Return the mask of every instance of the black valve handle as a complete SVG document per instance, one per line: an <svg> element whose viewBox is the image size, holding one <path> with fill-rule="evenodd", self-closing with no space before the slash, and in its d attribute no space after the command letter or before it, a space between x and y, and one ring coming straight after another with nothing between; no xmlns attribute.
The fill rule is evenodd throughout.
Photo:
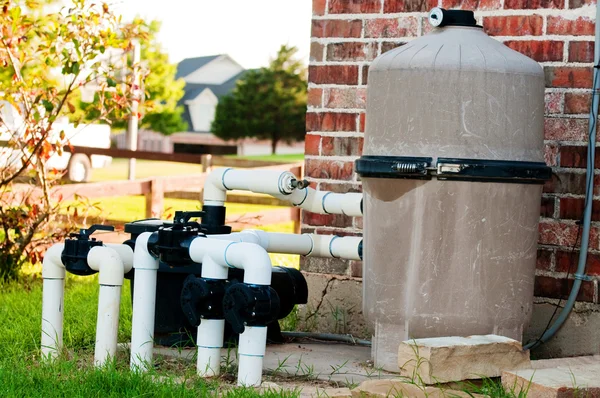
<svg viewBox="0 0 600 398"><path fill-rule="evenodd" d="M115 230L114 226L97 224L95 224L86 229L80 229L79 233L70 233L69 236L73 238L76 238L80 240L89 240L89 236L93 234L94 232L99 231L107 231L111 232Z"/></svg>
<svg viewBox="0 0 600 398"><path fill-rule="evenodd" d="M191 218L197 218L205 216L206 213L203 211L176 211L174 217L174 223L177 224L187 224Z"/></svg>

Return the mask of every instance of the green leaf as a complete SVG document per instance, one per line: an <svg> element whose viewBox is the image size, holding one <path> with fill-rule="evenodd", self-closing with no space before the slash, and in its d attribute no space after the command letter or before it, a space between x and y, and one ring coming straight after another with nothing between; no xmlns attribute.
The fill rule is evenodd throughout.
<svg viewBox="0 0 600 398"><path fill-rule="evenodd" d="M45 99L43 99L42 102L42 104L47 112L52 112L54 108L54 104L51 102Z"/></svg>

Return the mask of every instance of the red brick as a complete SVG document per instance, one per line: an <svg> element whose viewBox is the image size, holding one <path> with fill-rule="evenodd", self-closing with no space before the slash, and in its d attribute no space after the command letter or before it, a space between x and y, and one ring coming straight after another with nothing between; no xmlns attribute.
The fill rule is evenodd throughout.
<svg viewBox="0 0 600 398"><path fill-rule="evenodd" d="M332 65L330 66L309 66L309 82L320 84L333 84L356 85L358 82L358 66L352 65Z"/></svg>
<svg viewBox="0 0 600 398"><path fill-rule="evenodd" d="M529 15L527 16L498 16L484 17L483 22L483 26L486 33L493 36L514 36L531 35L538 36L542 35L543 17L539 15Z"/></svg>
<svg viewBox="0 0 600 398"><path fill-rule="evenodd" d="M345 42L341 43L335 43L327 45L327 61L372 61L377 55L377 43L373 42L369 43L359 42Z"/></svg>
<svg viewBox="0 0 600 398"><path fill-rule="evenodd" d="M381 4L382 0L329 0L329 13L379 13L381 9Z"/></svg>
<svg viewBox="0 0 600 398"><path fill-rule="evenodd" d="M541 217L552 218L554 215L555 202L555 198L553 197L542 197L541 202L541 208L540 213Z"/></svg>
<svg viewBox="0 0 600 398"><path fill-rule="evenodd" d="M323 137L322 140L321 155L326 156L357 156L361 155L363 138L359 137Z"/></svg>
<svg viewBox="0 0 600 398"><path fill-rule="evenodd" d="M365 24L365 37L378 38L382 37L387 38L413 37L417 35L417 30L418 20L414 17L401 17L399 18L387 18L367 20Z"/></svg>
<svg viewBox="0 0 600 398"><path fill-rule="evenodd" d="M569 0L569 8L572 9L578 8L582 7L586 5L595 5L596 3L596 1L592 0Z"/></svg>
<svg viewBox="0 0 600 398"><path fill-rule="evenodd" d="M324 45L321 44L316 42L312 42L311 44L309 61L314 62L319 62L323 61L323 55Z"/></svg>
<svg viewBox="0 0 600 398"><path fill-rule="evenodd" d="M543 191L546 193L570 194L579 195L584 195L585 191L586 179L585 173L577 173L566 171L557 171L552 174L552 178L544 186ZM600 195L600 176L596 175L594 178L594 195Z"/></svg>
<svg viewBox="0 0 600 398"><path fill-rule="evenodd" d="M501 0L442 0L442 7L448 9L478 10L496 10L502 8L502 4Z"/></svg>
<svg viewBox="0 0 600 398"><path fill-rule="evenodd" d="M537 297L543 297L561 299L566 299L570 292L574 281L573 279L555 278L547 276L536 276L534 287L534 295ZM594 302L595 285L593 282L583 281L577 297L577 301Z"/></svg>
<svg viewBox="0 0 600 398"><path fill-rule="evenodd" d="M572 41L569 45L569 62L594 62L594 41Z"/></svg>
<svg viewBox="0 0 600 398"><path fill-rule="evenodd" d="M384 0L384 13L414 12L425 12L438 5L438 0Z"/></svg>
<svg viewBox="0 0 600 398"><path fill-rule="evenodd" d="M583 219L583 215L585 203L585 198L578 198L568 197L566 198L560 198L560 219L566 219L579 220ZM600 201L594 200L592 204L592 221L600 221Z"/></svg>
<svg viewBox="0 0 600 398"><path fill-rule="evenodd" d="M582 88L591 88L592 80L592 68L582 67L544 67L546 83L546 87Z"/></svg>
<svg viewBox="0 0 600 398"><path fill-rule="evenodd" d="M366 105L366 88L332 88L327 90L326 91L324 101L326 108L357 108L364 109Z"/></svg>
<svg viewBox="0 0 600 398"><path fill-rule="evenodd" d="M357 193L362 193L362 187L360 184L350 183L333 183L323 182L319 184L319 190L328 191L336 193L346 193L350 192Z"/></svg>
<svg viewBox="0 0 600 398"><path fill-rule="evenodd" d="M422 17L421 19L422 35L425 35L430 33L431 32L435 29L429 22L429 21L428 17Z"/></svg>
<svg viewBox="0 0 600 398"><path fill-rule="evenodd" d="M545 114L554 114L561 113L562 111L563 94L555 92L545 93Z"/></svg>
<svg viewBox="0 0 600 398"><path fill-rule="evenodd" d="M403 42L382 42L381 47L381 54L385 53L386 52L399 47L405 44L407 44Z"/></svg>
<svg viewBox="0 0 600 398"><path fill-rule="evenodd" d="M305 137L305 154L308 155L319 155L319 149L321 140L321 136L319 135L307 134Z"/></svg>
<svg viewBox="0 0 600 398"><path fill-rule="evenodd" d="M504 9L528 9L551 8L564 8L564 0L505 0Z"/></svg>
<svg viewBox="0 0 600 398"><path fill-rule="evenodd" d="M552 258L553 252L550 250L538 249L537 254L537 259L536 268L540 270L548 271L552 269Z"/></svg>
<svg viewBox="0 0 600 398"><path fill-rule="evenodd" d="M323 15L325 14L326 4L326 0L313 0L313 15Z"/></svg>
<svg viewBox="0 0 600 398"><path fill-rule="evenodd" d="M311 33L312 37L329 37L352 38L357 38L361 36L362 28L362 20L313 20Z"/></svg>
<svg viewBox="0 0 600 398"><path fill-rule="evenodd" d="M369 67L370 66L366 65L362 67L362 84L365 85L367 84L368 80L368 73Z"/></svg>
<svg viewBox="0 0 600 398"><path fill-rule="evenodd" d="M579 250L574 251L572 254L570 250L568 251L557 251L556 256L556 272L568 272L572 274L576 271L579 253ZM586 267L586 274L593 276L597 276L600 275L600 257L598 254L588 253Z"/></svg>
<svg viewBox="0 0 600 398"><path fill-rule="evenodd" d="M565 93L565 99L564 112L568 114L588 114L590 110L591 104L591 93Z"/></svg>
<svg viewBox="0 0 600 398"><path fill-rule="evenodd" d="M315 107L320 108L322 105L322 97L323 89L319 88L310 88L308 89L307 98L307 105L310 107Z"/></svg>
<svg viewBox="0 0 600 398"><path fill-rule="evenodd" d="M544 137L549 140L570 141L582 141L586 139L587 133L588 121L585 119L563 118L554 118L546 117L544 125Z"/></svg>
<svg viewBox="0 0 600 398"><path fill-rule="evenodd" d="M579 229L577 225L551 221L547 222L542 220L539 225L539 243L542 244L562 246L570 246L574 245L577 235Z"/></svg>
<svg viewBox="0 0 600 398"><path fill-rule="evenodd" d="M544 149L544 157L545 163L549 166L557 166L558 162L557 163L558 151L558 145L551 143L546 143Z"/></svg>
<svg viewBox="0 0 600 398"><path fill-rule="evenodd" d="M563 49L564 43L561 41L538 41L526 40L524 41L507 41L503 43L508 46L508 47L525 55L539 62L558 61L562 61L563 57Z"/></svg>
<svg viewBox="0 0 600 398"><path fill-rule="evenodd" d="M560 16L548 16L547 25L547 34L568 35L594 35L594 20L587 17L580 17L572 19Z"/></svg>
<svg viewBox="0 0 600 398"><path fill-rule="evenodd" d="M306 118L306 125L307 131L356 131L356 114L350 113L335 113L331 112L319 113L308 112Z"/></svg>
<svg viewBox="0 0 600 398"><path fill-rule="evenodd" d="M560 149L560 161L561 167L570 168L587 168L587 146L581 146L562 146ZM600 148L595 148L595 168L600 168Z"/></svg>
<svg viewBox="0 0 600 398"><path fill-rule="evenodd" d="M347 216L343 215L325 214L321 214L313 213L306 211L302 211L302 222L309 225L316 226L323 226L343 228L347 228L352 226L352 217Z"/></svg>
<svg viewBox="0 0 600 398"><path fill-rule="evenodd" d="M306 175L312 178L340 180L344 180L348 181L352 179L353 175L353 162L349 162L333 160L308 159L305 161Z"/></svg>
<svg viewBox="0 0 600 398"><path fill-rule="evenodd" d="M359 130L360 132L364 132L366 127L366 115L365 113L361 113L359 116Z"/></svg>

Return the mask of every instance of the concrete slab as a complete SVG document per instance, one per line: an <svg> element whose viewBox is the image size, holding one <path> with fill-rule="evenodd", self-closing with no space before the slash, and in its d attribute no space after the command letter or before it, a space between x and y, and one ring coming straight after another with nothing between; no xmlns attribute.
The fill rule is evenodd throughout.
<svg viewBox="0 0 600 398"><path fill-rule="evenodd" d="M575 397L600 398L600 362L593 361L592 363L568 366L563 366L548 368L527 369L514 371L503 372L502 377L502 383L505 388L516 392L523 391L527 391L527 398L560 398Z"/></svg>
<svg viewBox="0 0 600 398"><path fill-rule="evenodd" d="M319 380L327 382L335 382L345 385L355 385L366 380L397 377L397 375L373 368L370 364L370 347L354 346L329 342L325 343L315 342L301 342L293 344L271 345L267 346L267 350L264 361L265 372L285 376L292 376L304 378L310 380ZM195 357L195 350L191 348L179 349L160 347L155 347L155 353L166 357L183 359L192 362ZM232 363L236 362L235 350L229 350L224 349L221 357L228 358Z"/></svg>

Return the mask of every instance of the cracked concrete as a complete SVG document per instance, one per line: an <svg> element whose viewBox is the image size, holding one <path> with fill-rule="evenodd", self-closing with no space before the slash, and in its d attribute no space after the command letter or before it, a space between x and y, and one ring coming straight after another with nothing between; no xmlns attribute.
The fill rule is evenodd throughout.
<svg viewBox="0 0 600 398"><path fill-rule="evenodd" d="M308 284L309 292L308 304L299 306L298 322L300 330L336 333L348 333L361 338L369 338L372 334L365 321L362 311L362 284L361 279L344 276L303 272Z"/></svg>

